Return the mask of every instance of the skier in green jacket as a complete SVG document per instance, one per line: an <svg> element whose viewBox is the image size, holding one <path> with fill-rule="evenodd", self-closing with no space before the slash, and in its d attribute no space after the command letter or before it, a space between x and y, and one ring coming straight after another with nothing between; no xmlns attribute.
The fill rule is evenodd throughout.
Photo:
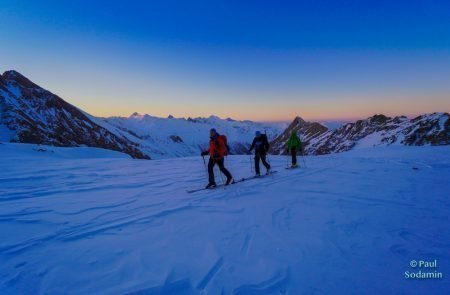
<svg viewBox="0 0 450 295"><path fill-rule="evenodd" d="M297 150L301 150L303 149L303 145L300 139L296 133L295 131L292 131L291 135L287 143L288 151L289 152L291 153L292 159L292 164L291 168L295 168L298 167L297 163L297 159L296 154L297 156Z"/></svg>

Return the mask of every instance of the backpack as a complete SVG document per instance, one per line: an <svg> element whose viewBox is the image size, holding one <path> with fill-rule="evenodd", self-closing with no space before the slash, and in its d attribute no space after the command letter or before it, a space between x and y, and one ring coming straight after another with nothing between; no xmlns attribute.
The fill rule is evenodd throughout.
<svg viewBox="0 0 450 295"><path fill-rule="evenodd" d="M262 134L263 143L265 151L267 152L269 150L270 146L268 139L266 134Z"/></svg>
<svg viewBox="0 0 450 295"><path fill-rule="evenodd" d="M219 135L217 139L218 143L219 141L219 145L217 148L220 156L223 156L221 157L228 155L228 150L227 137L224 135Z"/></svg>

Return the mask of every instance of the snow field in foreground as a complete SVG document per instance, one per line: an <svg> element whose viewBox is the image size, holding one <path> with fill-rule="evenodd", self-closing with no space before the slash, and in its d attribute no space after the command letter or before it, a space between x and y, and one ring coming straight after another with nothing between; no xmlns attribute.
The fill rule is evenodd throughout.
<svg viewBox="0 0 450 295"><path fill-rule="evenodd" d="M307 169L285 170L286 157L269 157L277 174L241 183L226 188L187 194L186 190L206 185L206 175L201 157L148 161L131 159L123 154L91 148L71 149L44 147L48 151L37 151L35 145L1 144L0 151L3 156L0 162L0 294L128 294L425 294L446 294L450 287L450 199L450 147L389 147L365 149L329 156L306 157ZM435 260L445 278L438 280L406 280L403 272L424 270L410 267L410 260ZM225 163L236 179L250 175L250 156L229 156Z"/></svg>

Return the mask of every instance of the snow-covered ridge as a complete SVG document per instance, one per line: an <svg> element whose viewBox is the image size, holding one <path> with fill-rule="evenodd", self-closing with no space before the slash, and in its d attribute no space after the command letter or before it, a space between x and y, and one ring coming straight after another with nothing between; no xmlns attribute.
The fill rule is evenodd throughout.
<svg viewBox="0 0 450 295"><path fill-rule="evenodd" d="M149 159L148 155L140 150L137 143L117 133L113 132L97 124L85 113L56 95L42 88L15 71L6 71L0 78L0 140L5 141L41 144L60 146L87 146L96 147L123 152L128 154L135 158Z"/></svg>
<svg viewBox="0 0 450 295"><path fill-rule="evenodd" d="M266 124L249 121L238 121L230 118L222 119L216 116L211 116L207 118L175 118L171 115L167 118L162 118L134 113L129 117L98 118L87 113L68 103L59 97L35 84L16 71L6 71L0 78L0 141L6 141L45 144L59 146L89 146L121 151L130 155L135 158L161 158L198 155L199 151L207 146L209 138L209 129L214 128L227 136L232 153L236 154L245 153L253 137L255 131L267 132L270 139L281 133L286 126L278 123Z"/></svg>
<svg viewBox="0 0 450 295"><path fill-rule="evenodd" d="M14 71L6 71L0 78L0 141L6 141L66 146L85 146L98 147L123 152L139 159L177 157L198 155L201 149L205 149L208 143L209 130L214 127L218 132L227 136L232 154L245 154L253 138L255 131L266 132L272 143L272 153L279 154L285 152L285 145L291 131L298 131L306 143L306 152L310 154L325 154L346 151L356 148L383 145L399 144L408 145L450 145L450 122L448 113L436 113L424 115L411 120L405 117L390 118L383 115L376 115L367 119L345 124L341 126L334 124L330 130L325 123L307 122L298 116L286 129L286 124L276 123L259 123L246 120L240 121L229 118L224 119L214 116L203 118L176 118L172 116L161 118L145 114L134 113L128 117L97 118L66 102L61 98L35 84L21 74Z"/></svg>
<svg viewBox="0 0 450 295"><path fill-rule="evenodd" d="M206 148L209 138L209 130L214 127L218 132L227 136L229 145L233 154L245 154L254 136L255 131L266 132L269 138L275 138L285 128L284 124L276 123L271 124L254 122L246 120L242 121L234 120L230 118L222 119L216 116L211 116L207 118L175 118L171 116L167 118L162 118L135 113L128 117L114 117L102 119L105 123L124 132L128 132L134 134L141 139L140 144L143 149L148 152L154 157L169 157L198 155L200 150Z"/></svg>
<svg viewBox="0 0 450 295"><path fill-rule="evenodd" d="M298 117L294 120L284 132L273 141L273 152L277 154L285 153L286 149L286 142L292 131L296 131L302 138L305 143L305 152L309 154L326 154L346 151L357 148L370 147L384 145L450 145L450 115L447 113L433 113L419 116L413 119L409 119L404 116L400 116L393 118L382 115L375 115L367 119L345 124L339 128L331 130L321 124L313 122L305 122L302 118Z"/></svg>

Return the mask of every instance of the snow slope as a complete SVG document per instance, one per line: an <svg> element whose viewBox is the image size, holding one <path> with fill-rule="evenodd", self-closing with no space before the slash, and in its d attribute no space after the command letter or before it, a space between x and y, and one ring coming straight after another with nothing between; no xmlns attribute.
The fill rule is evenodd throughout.
<svg viewBox="0 0 450 295"><path fill-rule="evenodd" d="M187 194L184 190L205 185L205 171L200 157L148 161L117 157L118 153L98 150L98 157L93 157L90 149L80 150L52 148L53 152L37 151L34 146L15 144L0 144L0 152L3 156L0 164L0 294L317 294L446 294L450 287L450 233L449 229L450 199L450 147L412 147L396 146L361 149L340 154L306 158L307 169L285 170L286 158L279 156L269 158L278 173L273 176L241 183L224 189ZM436 259L444 280L408 280L403 277L412 259ZM226 163L237 179L250 173L249 156L231 156Z"/></svg>
<svg viewBox="0 0 450 295"><path fill-rule="evenodd" d="M100 126L90 119L88 115L76 107L68 103L58 96L40 87L16 71L7 71L0 75L0 141L4 141L72 147L79 146L87 146L124 152L135 158L144 159L150 159L149 155L143 153L131 138L131 134L127 137L121 136Z"/></svg>
<svg viewBox="0 0 450 295"><path fill-rule="evenodd" d="M273 154L285 154L287 149L286 143L288 139L293 131L300 135L305 145L305 153L311 155L317 155L344 152L357 148L365 148L375 146L398 145L418 146L427 145L450 145L450 114L446 113L433 113L422 115L412 119L403 116L399 116L392 118L382 115L375 115L364 120L359 120L352 123L347 123L340 127L334 130L327 128L324 124L315 122L306 122L301 117L296 117L286 130L271 142L271 149Z"/></svg>
<svg viewBox="0 0 450 295"><path fill-rule="evenodd" d="M135 113L128 117L112 117L103 119L103 122L96 122L115 133L120 133L124 136L130 136L130 132L141 139L139 143L142 149L152 156L152 158L162 158L198 155L200 150L207 148L209 137L209 130L214 127L219 133L227 136L229 145L233 154L245 154L254 137L255 131L266 132L269 138L274 138L286 128L287 124L283 123L260 123L247 120L243 121L234 120L229 118L223 119L216 116L211 116L207 118L163 118ZM130 139L136 141L135 137Z"/></svg>
<svg viewBox="0 0 450 295"><path fill-rule="evenodd" d="M349 122L347 121L339 121L328 120L324 121L320 121L318 122L326 127L330 130L335 130L341 127L345 124Z"/></svg>
<svg viewBox="0 0 450 295"><path fill-rule="evenodd" d="M227 135L232 154L245 154L253 138L255 131L267 131L269 138L273 138L284 130L287 124L279 123L261 123L249 121L239 121L228 118L223 120L216 116L211 116L207 118L161 118L148 115L140 115L136 113L127 118L122 117L100 118L93 116L70 104L51 92L35 84L26 77L15 71L7 71L0 75L0 141L40 144L59 146L87 146L121 151L139 159L162 158L199 155L200 148L205 148L209 140L209 130L214 127L221 133Z"/></svg>

